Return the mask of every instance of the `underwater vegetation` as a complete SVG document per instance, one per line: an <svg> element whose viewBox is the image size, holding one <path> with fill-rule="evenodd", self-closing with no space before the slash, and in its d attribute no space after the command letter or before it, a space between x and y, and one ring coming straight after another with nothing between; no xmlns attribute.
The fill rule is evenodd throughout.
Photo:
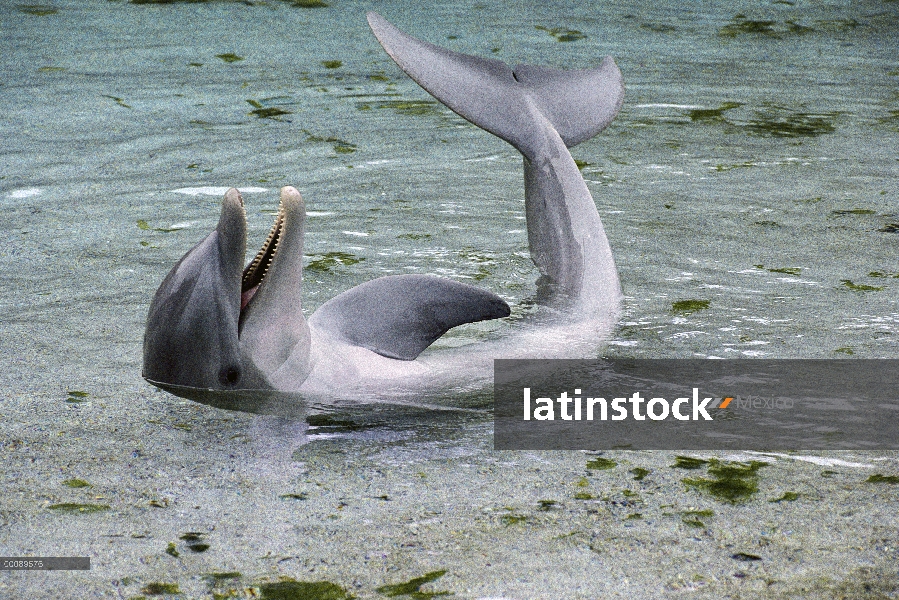
<svg viewBox="0 0 899 600"><path fill-rule="evenodd" d="M67 394L66 402L74 404L85 402L90 395L86 392L78 390L69 390Z"/></svg>
<svg viewBox="0 0 899 600"><path fill-rule="evenodd" d="M587 38L587 36L578 30L573 30L565 28L552 28L552 29L539 25L534 27L538 30L546 32L560 42L572 42Z"/></svg>
<svg viewBox="0 0 899 600"><path fill-rule="evenodd" d="M349 253L335 251L337 252L331 252L321 255L311 254L306 257L317 257L304 267L305 271L330 272L340 266L351 266L365 260L365 257L358 257Z"/></svg>
<svg viewBox="0 0 899 600"><path fill-rule="evenodd" d="M899 476L887 476L880 474L874 474L869 477L865 482L872 483L899 484Z"/></svg>
<svg viewBox="0 0 899 600"><path fill-rule="evenodd" d="M59 12L57 8L47 5L18 5L17 8L20 12L34 16L47 16L56 14Z"/></svg>
<svg viewBox="0 0 899 600"><path fill-rule="evenodd" d="M608 470L613 468L617 466L616 461L609 459L600 457L590 460L586 463L586 468L589 470Z"/></svg>
<svg viewBox="0 0 899 600"><path fill-rule="evenodd" d="M724 121L724 113L729 110L742 106L742 103L734 102L725 102L717 108L711 109L692 109L688 111L688 115L692 122L703 121L707 122L712 121Z"/></svg>
<svg viewBox="0 0 899 600"><path fill-rule="evenodd" d="M261 600L350 600L354 597L343 588L336 584L327 581L303 582L287 579L281 581L263 584L259 586Z"/></svg>
<svg viewBox="0 0 899 600"><path fill-rule="evenodd" d="M154 595L172 595L181 593L178 584L172 583L155 582L147 584L141 591L145 594Z"/></svg>
<svg viewBox="0 0 899 600"><path fill-rule="evenodd" d="M769 499L769 503L791 502L796 500L799 498L799 494L796 492L784 492L783 496L773 499Z"/></svg>
<svg viewBox="0 0 899 600"><path fill-rule="evenodd" d="M803 112L784 107L769 105L766 109L755 113L755 117L742 126L751 134L778 137L814 137L835 131L834 121L841 114L837 112L811 113Z"/></svg>
<svg viewBox="0 0 899 600"><path fill-rule="evenodd" d="M446 570L440 570L427 573L419 577L410 580L404 583L385 585L375 589L379 593L390 597L407 596L415 600L427 600L439 596L450 595L450 592L424 592L419 589L424 585L437 580L446 574Z"/></svg>
<svg viewBox="0 0 899 600"><path fill-rule="evenodd" d="M201 553L206 551L211 546L203 540L204 533L200 532L187 532L178 537L179 539L186 542L188 549L195 553Z"/></svg>
<svg viewBox="0 0 899 600"><path fill-rule="evenodd" d="M418 116L430 116L442 114L437 101L426 100L384 100L373 103L361 102L356 104L357 110L369 110L373 108L382 109L391 109L401 115Z"/></svg>
<svg viewBox="0 0 899 600"><path fill-rule="evenodd" d="M693 510L685 511L681 513L682 522L686 525L697 528L706 528L707 526L705 522L700 519L712 518L715 512L710 509L704 509L702 510Z"/></svg>
<svg viewBox="0 0 899 600"><path fill-rule="evenodd" d="M802 268L796 267L767 268L764 265L758 264L753 266L757 267L756 268L765 270L772 273L779 273L791 275L796 276L800 276Z"/></svg>
<svg viewBox="0 0 899 600"><path fill-rule="evenodd" d="M277 107L265 107L261 102L252 99L248 99L247 102L256 109L252 111L248 114L258 117L256 118L273 118L288 114L292 114L292 111L291 111Z"/></svg>
<svg viewBox="0 0 899 600"><path fill-rule="evenodd" d="M101 512L111 509L109 505L101 504L79 503L59 503L48 506L47 508L64 514L83 514Z"/></svg>
<svg viewBox="0 0 899 600"><path fill-rule="evenodd" d="M672 312L687 315L691 314L698 311L708 309L710 305L710 301L701 299L690 299L688 300L683 300L672 303Z"/></svg>
<svg viewBox="0 0 899 600"><path fill-rule="evenodd" d="M810 112L801 107L794 108L768 103L762 104L760 108L754 109L750 118L728 117L727 112L745 106L738 102L726 101L716 108L702 109L689 109L686 114L692 123L707 125L724 125L733 130L743 131L751 135L785 138L814 137L834 132L836 128L835 122L842 114L836 111ZM735 167L726 167L722 166L717 170L728 170ZM754 166L749 163L736 166Z"/></svg>
<svg viewBox="0 0 899 600"><path fill-rule="evenodd" d="M224 53L216 55L216 57L228 63L232 63L237 62L244 60L244 57L242 57L233 53Z"/></svg>
<svg viewBox="0 0 899 600"><path fill-rule="evenodd" d="M774 20L758 20L750 19L744 14L740 13L734 16L730 22L719 29L718 33L719 37L731 39L744 36L778 39L790 36L801 36L814 33L841 33L849 31L859 26L859 22L852 19L820 20L814 21L814 27L800 24L794 20L787 20L782 23Z"/></svg>
<svg viewBox="0 0 899 600"><path fill-rule="evenodd" d="M76 478L72 478L74 479L69 479L62 482L65 486L72 488L79 488L92 487L91 484L84 480Z"/></svg>
<svg viewBox="0 0 899 600"><path fill-rule="evenodd" d="M686 478L681 481L688 487L698 489L705 492L719 500L734 504L746 501L758 491L758 471L768 464L760 461L740 462L727 462L716 459L707 460L709 478L698 477L694 478ZM693 467L680 467L684 468L695 468Z"/></svg>
<svg viewBox="0 0 899 600"><path fill-rule="evenodd" d="M851 280L845 279L840 281L843 287L849 290L859 292L877 291L881 291L885 288L882 286L873 286L862 284L854 284Z"/></svg>
<svg viewBox="0 0 899 600"><path fill-rule="evenodd" d="M331 143L334 151L339 154L346 154L355 152L357 148L356 144L334 137L323 137L312 134L304 130L307 135L306 141L316 143L324 142L325 143Z"/></svg>

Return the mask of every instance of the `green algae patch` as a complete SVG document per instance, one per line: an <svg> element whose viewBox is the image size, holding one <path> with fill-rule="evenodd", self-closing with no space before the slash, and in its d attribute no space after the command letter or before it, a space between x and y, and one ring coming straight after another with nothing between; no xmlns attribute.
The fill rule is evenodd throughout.
<svg viewBox="0 0 899 600"><path fill-rule="evenodd" d="M136 220L136 224L138 228L143 231L150 231L162 233L169 233L181 230L183 227L162 228L156 227L151 227L146 220Z"/></svg>
<svg viewBox="0 0 899 600"><path fill-rule="evenodd" d="M682 480L688 487L695 488L705 492L719 500L734 504L746 501L758 491L758 472L760 468L768 464L760 461L752 461L748 463L736 462L722 462L716 459L709 459L708 474L714 478L689 478Z"/></svg>
<svg viewBox="0 0 899 600"><path fill-rule="evenodd" d="M892 476L887 476L880 474L874 474L869 477L866 481L868 483L898 484L899 484L899 476L891 475Z"/></svg>
<svg viewBox="0 0 899 600"><path fill-rule="evenodd" d="M763 559L757 555L740 552L732 555L731 558L738 561L745 562L749 562L760 561Z"/></svg>
<svg viewBox="0 0 899 600"><path fill-rule="evenodd" d="M835 120L841 114L836 112L820 113L807 113L771 105L766 110L756 112L755 117L744 125L745 129L754 135L786 138L809 137L815 137L835 131Z"/></svg>
<svg viewBox="0 0 899 600"><path fill-rule="evenodd" d="M316 143L324 142L325 143L331 143L335 152L339 154L348 154L356 151L357 147L355 144L335 137L325 137L314 135L306 131L307 136L306 141Z"/></svg>
<svg viewBox="0 0 899 600"><path fill-rule="evenodd" d="M177 551L176 544L172 542L168 543L166 548L165 553L177 558L181 554Z"/></svg>
<svg viewBox="0 0 899 600"><path fill-rule="evenodd" d="M432 238L430 234L420 234L408 233L406 234L401 234L397 236L397 239L406 239L415 241L420 240L424 240Z"/></svg>
<svg viewBox="0 0 899 600"><path fill-rule="evenodd" d="M37 73L50 73L63 72L68 71L66 67L49 66L45 66L37 69Z"/></svg>
<svg viewBox="0 0 899 600"><path fill-rule="evenodd" d="M336 69L341 67L343 63L339 60L327 60L322 62L323 66L328 69Z"/></svg>
<svg viewBox="0 0 899 600"><path fill-rule="evenodd" d="M382 109L391 109L401 115L416 116L428 116L439 115L441 111L436 101L420 100L384 100L375 104L375 108Z"/></svg>
<svg viewBox="0 0 899 600"><path fill-rule="evenodd" d="M248 113L259 118L273 118L292 113L291 111L277 107L267 107L257 100L251 99L245 101L256 109Z"/></svg>
<svg viewBox="0 0 899 600"><path fill-rule="evenodd" d="M85 514L105 511L110 509L110 506L105 504L77 503L59 503L48 506L48 509L66 514Z"/></svg>
<svg viewBox="0 0 899 600"><path fill-rule="evenodd" d="M224 572L211 572L205 574L202 576L214 582L225 581L229 580L238 579L242 577L242 573L235 571L230 571Z"/></svg>
<svg viewBox="0 0 899 600"><path fill-rule="evenodd" d="M355 597L350 594L346 590L338 585L328 581L304 582L287 579L282 581L259 585L260 600L351 600Z"/></svg>
<svg viewBox="0 0 899 600"><path fill-rule="evenodd" d="M538 25L534 27L538 30L546 32L560 42L572 42L587 38L587 36L580 31L566 28L548 28L544 26Z"/></svg>
<svg viewBox="0 0 899 600"><path fill-rule="evenodd" d="M862 284L854 284L851 280L845 279L841 281L842 286L847 289L853 291L862 292L877 291L881 291L885 288L882 286L873 286Z"/></svg>
<svg viewBox="0 0 899 600"><path fill-rule="evenodd" d="M539 506L537 510L543 512L547 512L554 508L558 503L557 501L553 500L539 500L538 502Z"/></svg>
<svg viewBox="0 0 899 600"><path fill-rule="evenodd" d="M596 498L594 495L589 492L583 491L579 491L574 494L574 499L579 500L592 500Z"/></svg>
<svg viewBox="0 0 899 600"><path fill-rule="evenodd" d="M692 122L719 122L724 121L724 113L729 110L742 106L742 103L734 102L725 102L717 108L711 109L692 109L687 113Z"/></svg>
<svg viewBox="0 0 899 600"><path fill-rule="evenodd" d="M422 586L437 580L446 574L447 570L439 570L427 573L421 576L399 584L389 584L376 588L377 592L388 597L408 596L416 600L427 600L439 596L449 595L452 593L446 591L432 592L425 592L420 589Z"/></svg>
<svg viewBox="0 0 899 600"><path fill-rule="evenodd" d="M590 163L586 161L575 159L575 163L577 167L579 170L583 170L584 168L592 166L592 163Z"/></svg>
<svg viewBox="0 0 899 600"><path fill-rule="evenodd" d="M634 475L633 481L642 481L647 475L651 473L651 471L647 469L638 467L633 469L629 472Z"/></svg>
<svg viewBox="0 0 899 600"><path fill-rule="evenodd" d="M125 108L132 109L132 107L125 102L123 98L118 97L110 95L101 95L101 97L108 98L114 101L118 105Z"/></svg>
<svg viewBox="0 0 899 600"><path fill-rule="evenodd" d="M599 457L594 459L587 462L585 467L589 470L607 470L612 469L617 466L617 462L613 460L605 458Z"/></svg>
<svg viewBox="0 0 899 600"><path fill-rule="evenodd" d="M797 276L801 275L801 268L797 267L788 267L768 268L763 265L759 264L754 267L765 270L772 273L779 273Z"/></svg>
<svg viewBox="0 0 899 600"><path fill-rule="evenodd" d="M150 595L173 595L181 593L178 584L172 583L154 582L148 584L141 589L142 593Z"/></svg>
<svg viewBox="0 0 899 600"><path fill-rule="evenodd" d="M62 484L68 487L73 488L79 488L92 487L90 483L82 479L74 478L63 481Z"/></svg>
<svg viewBox="0 0 899 600"><path fill-rule="evenodd" d="M200 532L187 532L178 537L187 543L188 549L195 553L202 553L209 549L210 545L203 540L204 533Z"/></svg>
<svg viewBox="0 0 899 600"><path fill-rule="evenodd" d="M707 460L685 456L675 456L675 463L670 468L676 468L692 470L699 469L710 462Z"/></svg>
<svg viewBox="0 0 899 600"><path fill-rule="evenodd" d="M79 390L71 390L67 392L66 402L74 404L85 402L89 396L87 392Z"/></svg>
<svg viewBox="0 0 899 600"><path fill-rule="evenodd" d="M837 216L854 215L871 215L876 214L876 211L869 209L855 208L853 209L834 210L830 213Z"/></svg>
<svg viewBox="0 0 899 600"><path fill-rule="evenodd" d="M297 500L304 501L308 499L308 494L304 492L299 493L290 493L278 495L280 499L293 500Z"/></svg>
<svg viewBox="0 0 899 600"><path fill-rule="evenodd" d="M879 278L899 278L899 273L887 272L876 271L872 271L868 273L868 277Z"/></svg>
<svg viewBox="0 0 899 600"><path fill-rule="evenodd" d="M527 516L515 513L511 514L501 516L500 522L505 526L510 526L522 524L528 521Z"/></svg>
<svg viewBox="0 0 899 600"><path fill-rule="evenodd" d="M290 0L290 6L296 8L314 9L315 8L325 8L330 7L328 3L321 0Z"/></svg>
<svg viewBox="0 0 899 600"><path fill-rule="evenodd" d="M722 37L731 38L735 38L742 35L757 35L773 37L778 37L778 32L774 29L775 21L761 20L751 20L746 18L745 15L739 14L734 17L731 22L719 29L718 35Z"/></svg>
<svg viewBox="0 0 899 600"><path fill-rule="evenodd" d="M784 492L784 494L780 497L768 500L769 503L773 503L790 502L796 501L799 497L799 493L795 492Z"/></svg>
<svg viewBox="0 0 899 600"><path fill-rule="evenodd" d="M685 511L681 513L681 519L684 524L690 527L697 528L706 528L707 526L705 522L700 519L708 519L714 517L714 512L710 509L705 509L701 510L695 510Z"/></svg>
<svg viewBox="0 0 899 600"><path fill-rule="evenodd" d="M273 118L288 114L292 114L292 112L288 110L277 107L267 107L253 110L249 114L257 117L258 118Z"/></svg>
<svg viewBox="0 0 899 600"><path fill-rule="evenodd" d="M18 5L19 12L33 16L46 16L58 14L59 10L55 7L47 5Z"/></svg>
<svg viewBox="0 0 899 600"><path fill-rule="evenodd" d="M331 272L335 269L341 266L351 266L359 263L365 260L365 258L355 256L349 253L341 252L331 252L321 255L307 255L311 258L315 257L309 264L304 267L304 270L324 273Z"/></svg>
<svg viewBox="0 0 899 600"><path fill-rule="evenodd" d="M702 310L708 309L710 305L710 301L701 299L689 299L674 302L672 305L672 312L687 315Z"/></svg>
<svg viewBox="0 0 899 600"><path fill-rule="evenodd" d="M899 223L890 223L879 229L878 228L878 232L891 233L899 233Z"/></svg>
<svg viewBox="0 0 899 600"><path fill-rule="evenodd" d="M225 53L216 55L215 56L220 59L227 63L232 63L244 60L244 57L242 57L233 53Z"/></svg>
<svg viewBox="0 0 899 600"><path fill-rule="evenodd" d="M840 347L833 351L836 353L840 353L848 355L854 355L854 350L850 347Z"/></svg>

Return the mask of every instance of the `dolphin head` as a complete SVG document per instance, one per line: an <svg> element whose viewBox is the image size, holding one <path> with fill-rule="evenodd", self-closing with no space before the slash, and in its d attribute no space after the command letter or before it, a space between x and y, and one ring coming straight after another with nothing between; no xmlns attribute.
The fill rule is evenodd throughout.
<svg viewBox="0 0 899 600"><path fill-rule="evenodd" d="M302 267L305 209L302 197L293 187L284 187L281 191L279 211L268 237L254 259L244 268L247 226L243 200L235 188L225 193L218 226L174 266L159 287L150 306L144 340L143 377L162 388L169 386L213 390L268 389L273 387L272 381L285 376L286 371L293 380L303 381L309 373L310 331L301 309Z"/></svg>

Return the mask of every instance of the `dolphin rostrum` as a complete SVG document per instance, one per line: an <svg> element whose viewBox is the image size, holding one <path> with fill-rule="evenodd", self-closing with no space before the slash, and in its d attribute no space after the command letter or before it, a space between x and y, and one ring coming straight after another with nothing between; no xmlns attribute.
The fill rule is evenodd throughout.
<svg viewBox="0 0 899 600"><path fill-rule="evenodd" d="M234 390L275 390L320 399L389 398L478 389L490 382L494 358L592 358L617 321L622 296L612 254L596 206L568 148L596 135L612 121L623 102L622 74L609 56L594 70L562 70L524 65L511 68L502 62L449 51L405 34L376 13L368 13L368 23L386 52L415 82L456 113L513 145L524 157L525 207L530 254L540 273L537 315L504 326L488 340L454 348L424 350L450 328L467 323L510 316L509 306L495 293L450 280L426 275L385 276L355 287L322 304L307 321L301 310L302 270L305 209L301 196L293 187L283 187L278 215L265 243L254 259L244 268L247 226L243 200L235 188L225 193L218 227L175 265L158 289L150 307L144 341L143 376L151 383L178 395L195 398Z"/></svg>

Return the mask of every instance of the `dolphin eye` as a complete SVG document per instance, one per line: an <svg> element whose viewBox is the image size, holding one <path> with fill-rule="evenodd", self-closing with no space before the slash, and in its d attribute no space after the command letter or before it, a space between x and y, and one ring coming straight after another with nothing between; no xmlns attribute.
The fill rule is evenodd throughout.
<svg viewBox="0 0 899 600"><path fill-rule="evenodd" d="M219 374L219 380L222 385L231 387L237 384L240 379L240 371L238 367L234 366L229 366L222 369Z"/></svg>

